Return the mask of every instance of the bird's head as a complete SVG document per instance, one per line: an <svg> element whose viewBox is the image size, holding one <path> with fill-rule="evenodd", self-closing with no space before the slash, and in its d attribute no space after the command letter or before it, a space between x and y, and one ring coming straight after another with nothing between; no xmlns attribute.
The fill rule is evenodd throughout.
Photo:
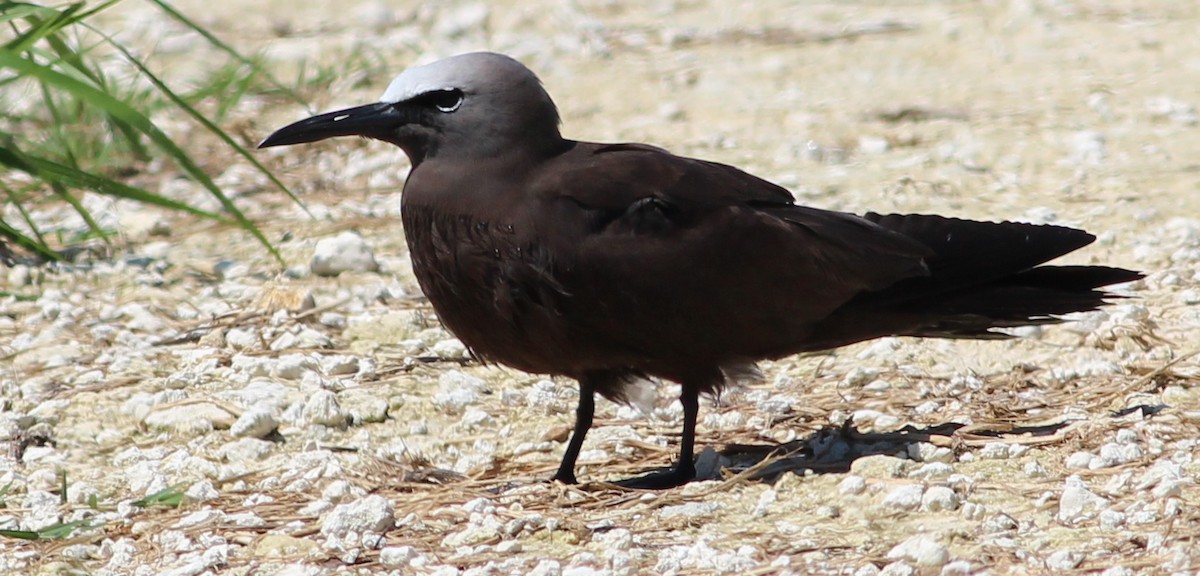
<svg viewBox="0 0 1200 576"><path fill-rule="evenodd" d="M276 131L259 144L259 148L305 143L341 136L361 136L390 142L402 148L415 166L444 152L462 160L493 156L525 146L530 148L557 147L562 141L558 128L559 120L557 109L535 74L519 62L505 55L487 52L475 52L456 56L406 70L392 81L379 102L326 113L293 123Z"/></svg>

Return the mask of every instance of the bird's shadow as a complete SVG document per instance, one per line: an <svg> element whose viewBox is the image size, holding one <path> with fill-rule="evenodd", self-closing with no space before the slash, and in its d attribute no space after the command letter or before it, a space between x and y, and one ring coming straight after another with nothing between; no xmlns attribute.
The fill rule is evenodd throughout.
<svg viewBox="0 0 1200 576"><path fill-rule="evenodd" d="M788 473L807 474L845 473L850 471L852 463L859 458L875 455L895 456L903 459L920 460L921 445L928 443L949 448L956 457L970 448L961 433L969 429L970 436L975 439L1038 438L1054 436L1074 422L1068 420L1049 424L1022 426L998 426L990 428L952 422L923 427L908 425L898 430L886 432L860 432L849 425L824 427L803 438L780 444L727 444L719 451L708 449L698 458L698 477L702 479L718 479L744 473L749 480L773 484ZM1147 414L1152 414L1163 408L1158 406L1141 406ZM1122 417L1124 413L1112 413L1111 417Z"/></svg>
<svg viewBox="0 0 1200 576"><path fill-rule="evenodd" d="M749 480L773 484L788 473L803 474L849 473L853 461L867 456L883 455L916 460L920 444L929 442L935 438L953 438L954 434L966 425L955 423L947 423L928 427L906 426L899 430L887 432L862 432L849 425L823 427L802 438L779 444L727 444L718 451L707 450L699 457L698 474L699 478L716 479L737 474L747 474ZM1044 433L1052 434L1053 430Z"/></svg>

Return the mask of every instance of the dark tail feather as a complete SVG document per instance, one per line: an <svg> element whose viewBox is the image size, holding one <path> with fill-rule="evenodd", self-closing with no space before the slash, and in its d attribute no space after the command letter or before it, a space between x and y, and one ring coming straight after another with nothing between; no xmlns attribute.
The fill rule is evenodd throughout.
<svg viewBox="0 0 1200 576"><path fill-rule="evenodd" d="M1065 227L1004 222L1000 223L966 221L935 216L867 214L867 218L884 227L919 240L935 252L927 261L931 275L904 280L880 291L862 295L854 301L847 312L892 318L895 334L928 337L989 339L1008 337L992 329L1057 323L1064 314L1095 310L1117 296L1099 288L1143 278L1140 272L1104 266L1038 266L1045 262L1091 243L1095 237L1083 231Z"/></svg>
<svg viewBox="0 0 1200 576"><path fill-rule="evenodd" d="M1143 276L1139 273L1118 268L1077 266L1067 267L1041 267L988 284L943 295L936 299L911 301L904 311L929 318L930 322L903 334L914 336L954 338L1003 338L1008 336L992 329L1059 323L1061 315L1094 310L1120 296L1096 289L1103 286L1136 280Z"/></svg>
<svg viewBox="0 0 1200 576"><path fill-rule="evenodd" d="M982 284L1023 272L1092 243L1096 236L1081 230L1058 226L1008 222L983 222L928 215L883 215L868 213L864 217L880 226L917 240L931 249L934 255L926 260L930 272L928 276L904 280L879 293L878 297L889 295L905 297L943 293L962 287Z"/></svg>

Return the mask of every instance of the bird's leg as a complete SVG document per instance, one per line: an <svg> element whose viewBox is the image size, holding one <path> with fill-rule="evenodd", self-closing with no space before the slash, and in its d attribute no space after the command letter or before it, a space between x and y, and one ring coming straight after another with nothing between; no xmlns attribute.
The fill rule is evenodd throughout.
<svg viewBox="0 0 1200 576"><path fill-rule="evenodd" d="M684 381L682 385L680 399L684 413L684 419L679 458L674 467L670 469L616 482L618 485L629 488L648 489L663 489L681 486L695 479L696 475L694 456L695 435L699 409L699 388Z"/></svg>
<svg viewBox="0 0 1200 576"><path fill-rule="evenodd" d="M576 484L577 480L574 472L574 468L585 437L593 422L594 409L595 383L592 376L585 375L579 379L580 389L580 396L576 412L576 419L574 429L558 470L551 480L556 480L565 484Z"/></svg>

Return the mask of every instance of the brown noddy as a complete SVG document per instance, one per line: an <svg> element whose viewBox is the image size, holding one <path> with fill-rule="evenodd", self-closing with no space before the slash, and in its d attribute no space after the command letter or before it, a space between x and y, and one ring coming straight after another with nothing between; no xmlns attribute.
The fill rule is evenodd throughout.
<svg viewBox="0 0 1200 576"><path fill-rule="evenodd" d="M627 486L650 488L678 486L695 478L693 452L699 394L719 392L731 374L743 373L757 361L840 346L889 335L987 339L1008 337L995 329L1059 322L1059 315L1096 309L1113 296L1100 288L1141 278L1139 272L1104 266L1050 266L1042 264L1091 243L1096 237L1084 231L1060 226L969 221L933 215L856 215L800 206L786 189L727 165L679 156L645 144L603 144L563 139L557 108L534 73L513 58L493 53L470 53L405 70L390 85L379 102L315 116L276 130L259 147L299 144L339 136L365 136L399 145L413 164L402 195L402 220L416 278L445 326L480 359L530 372L572 377L579 381L580 395L574 430L554 480L575 484L574 465L593 417L595 395L628 402L632 383L648 376L680 383L684 420L679 460L672 469L624 481Z"/></svg>

